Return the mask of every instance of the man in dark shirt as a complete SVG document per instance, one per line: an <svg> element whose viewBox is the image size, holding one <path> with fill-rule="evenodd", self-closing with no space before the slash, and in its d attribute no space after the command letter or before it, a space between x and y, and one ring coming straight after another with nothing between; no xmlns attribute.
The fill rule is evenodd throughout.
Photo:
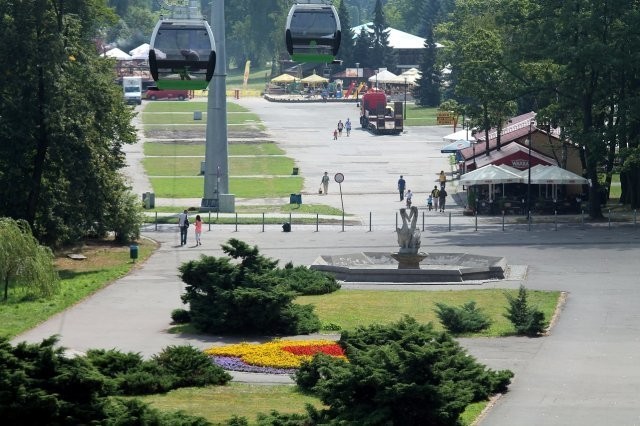
<svg viewBox="0 0 640 426"><path fill-rule="evenodd" d="M400 197L400 201L403 201L404 197L404 193L406 185L406 183L402 175L401 175L398 181L398 189Z"/></svg>

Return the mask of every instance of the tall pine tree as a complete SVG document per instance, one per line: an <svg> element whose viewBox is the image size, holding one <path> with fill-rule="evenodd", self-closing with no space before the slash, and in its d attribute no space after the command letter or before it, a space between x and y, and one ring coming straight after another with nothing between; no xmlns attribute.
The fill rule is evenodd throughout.
<svg viewBox="0 0 640 426"><path fill-rule="evenodd" d="M393 49L389 44L389 40L388 27L385 18L381 0L376 0L376 5L374 11L374 18L372 24L372 28L373 32L372 37L372 48L370 52L370 63L377 67L385 67L391 71L395 71L397 64L397 58Z"/></svg>
<svg viewBox="0 0 640 426"><path fill-rule="evenodd" d="M427 0L424 4L422 15L423 17L422 27L425 33L424 51L420 66L421 72L421 76L417 81L417 85L414 91L414 95L418 104L423 106L434 107L440 105L441 95L440 90L441 82L440 73L437 64L437 56L436 45L434 35L434 27L437 22L440 9L440 4L439 0Z"/></svg>

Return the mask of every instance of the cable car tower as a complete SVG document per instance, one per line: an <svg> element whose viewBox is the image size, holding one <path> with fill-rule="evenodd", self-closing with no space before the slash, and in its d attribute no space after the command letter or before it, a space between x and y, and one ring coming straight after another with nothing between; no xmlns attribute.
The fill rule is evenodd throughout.
<svg viewBox="0 0 640 426"><path fill-rule="evenodd" d="M286 23L285 40L287 50L294 62L336 63L335 58L339 50L341 39L341 28L338 14L334 6L327 0L297 0L289 12Z"/></svg>
<svg viewBox="0 0 640 426"><path fill-rule="evenodd" d="M171 18L161 17L153 31L150 43L149 58L149 66L151 74L157 85L161 89L182 89L193 90L206 89L215 71L216 57L216 51L215 40L210 26L200 13L197 0L188 0L188 6L169 5L164 1L162 5L171 10Z"/></svg>

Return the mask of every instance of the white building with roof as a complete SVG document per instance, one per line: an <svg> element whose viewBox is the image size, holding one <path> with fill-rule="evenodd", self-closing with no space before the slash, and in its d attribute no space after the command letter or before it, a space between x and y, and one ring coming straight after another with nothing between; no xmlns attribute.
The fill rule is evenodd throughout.
<svg viewBox="0 0 640 426"><path fill-rule="evenodd" d="M405 71L411 68L419 68L420 61L424 48L425 39L403 31L389 27L385 30L388 34L389 46L397 51L398 59L398 70ZM363 28L370 33L373 34L373 23L370 22L351 28L354 33L354 40L357 38ZM443 45L436 43L437 48L443 47Z"/></svg>

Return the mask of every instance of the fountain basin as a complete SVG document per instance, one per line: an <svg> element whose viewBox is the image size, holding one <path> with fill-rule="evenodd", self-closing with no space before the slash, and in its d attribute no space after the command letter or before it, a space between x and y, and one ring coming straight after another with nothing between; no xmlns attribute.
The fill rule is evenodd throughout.
<svg viewBox="0 0 640 426"><path fill-rule="evenodd" d="M337 279L346 282L379 283L435 283L475 281L493 279L504 279L508 266L504 257L487 256L463 253L419 253L425 257L418 263L420 269L399 269L399 262L393 258L394 253L374 252L362 252L358 253L335 255L320 255L309 268L330 273Z"/></svg>

